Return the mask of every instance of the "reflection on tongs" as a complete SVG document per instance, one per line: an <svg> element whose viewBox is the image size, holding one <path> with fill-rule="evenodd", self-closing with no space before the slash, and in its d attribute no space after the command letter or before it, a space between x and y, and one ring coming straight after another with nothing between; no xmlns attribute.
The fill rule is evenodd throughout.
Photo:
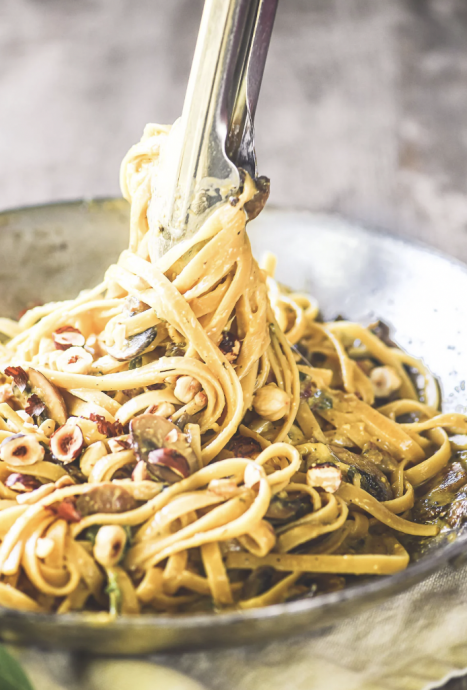
<svg viewBox="0 0 467 690"><path fill-rule="evenodd" d="M160 257L177 243L192 236L215 206L236 192L241 184L241 168L255 178L257 174L253 122L278 0L206 0L181 119L174 125L170 143L170 164L165 167L166 174L163 187L155 197L151 214L158 219L160 230L157 250ZM257 187L266 186L264 181L260 180Z"/></svg>

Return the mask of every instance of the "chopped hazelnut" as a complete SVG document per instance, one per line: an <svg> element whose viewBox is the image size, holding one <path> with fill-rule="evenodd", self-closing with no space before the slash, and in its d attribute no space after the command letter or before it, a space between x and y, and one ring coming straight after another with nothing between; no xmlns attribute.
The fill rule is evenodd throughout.
<svg viewBox="0 0 467 690"><path fill-rule="evenodd" d="M388 397L392 393L398 390L402 386L402 381L394 368L390 366L382 366L380 367L375 367L370 374L370 380L372 384L375 396L375 397L380 398Z"/></svg>
<svg viewBox="0 0 467 690"><path fill-rule="evenodd" d="M233 497L239 493L239 489L236 483L233 479L222 478L220 479L214 479L209 482L207 489L211 492L227 500Z"/></svg>
<svg viewBox="0 0 467 690"><path fill-rule="evenodd" d="M252 461L246 466L244 474L244 482L246 486L254 489L258 489L259 487L260 480L266 478L266 474L264 468L260 465Z"/></svg>
<svg viewBox="0 0 467 690"><path fill-rule="evenodd" d="M154 404L150 406L146 409L145 414L152 414L166 418L172 416L175 412L175 408L173 404L167 402L163 402L159 404Z"/></svg>
<svg viewBox="0 0 467 690"><path fill-rule="evenodd" d="M342 478L341 469L330 463L323 463L311 467L307 472L307 483L310 487L319 488L323 488L328 493L334 493L339 489Z"/></svg>

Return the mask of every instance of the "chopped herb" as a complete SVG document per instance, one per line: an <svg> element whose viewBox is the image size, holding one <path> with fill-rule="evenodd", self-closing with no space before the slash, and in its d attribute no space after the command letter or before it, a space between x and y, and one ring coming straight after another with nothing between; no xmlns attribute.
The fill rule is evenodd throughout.
<svg viewBox="0 0 467 690"><path fill-rule="evenodd" d="M305 372L299 371L299 377L300 381L304 381L308 379L306 378L309 378Z"/></svg>
<svg viewBox="0 0 467 690"><path fill-rule="evenodd" d="M100 528L100 525L92 525L85 530L84 534L84 538L88 541L90 541L94 546L97 534Z"/></svg>
<svg viewBox="0 0 467 690"><path fill-rule="evenodd" d="M310 409L319 411L320 410L327 410L333 408L333 402L332 397L326 396L324 392L318 389L313 396L308 399L308 402Z"/></svg>
<svg viewBox="0 0 467 690"><path fill-rule="evenodd" d="M119 586L117 574L112 570L108 570L107 574L108 576L108 584L105 591L109 596L109 613L115 616L121 614L122 600L122 594Z"/></svg>
<svg viewBox="0 0 467 690"><path fill-rule="evenodd" d="M129 370L134 370L132 369L140 368L142 365L142 356L138 356L134 358L129 362Z"/></svg>

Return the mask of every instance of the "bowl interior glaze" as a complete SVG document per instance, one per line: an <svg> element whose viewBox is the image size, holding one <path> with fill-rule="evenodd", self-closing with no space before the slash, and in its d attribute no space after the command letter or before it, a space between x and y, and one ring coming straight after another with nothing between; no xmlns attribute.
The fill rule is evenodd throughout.
<svg viewBox="0 0 467 690"><path fill-rule="evenodd" d="M424 246L413 244L380 232L372 231L337 218L296 211L268 209L250 227L251 244L257 258L268 249L278 256L277 278L283 283L317 297L326 319L340 315L366 324L380 317L392 327L393 338L413 355L422 358L440 380L444 410L466 412L467 346L467 267ZM60 616L24 613L0 609L0 637L7 641L39 644L43 646L101 653L141 654L160 650L239 645L322 628L375 604L421 580L448 561L461 558L466 543L463 534L450 544L438 539L405 571L392 576L366 580L339 592L262 609L222 614L128 617L109 622L101 617L75 614ZM129 216L128 204L120 199L55 204L8 211L0 214L1 252L0 275L0 315L14 316L31 304L75 297L79 290L99 284L105 270L127 244Z"/></svg>

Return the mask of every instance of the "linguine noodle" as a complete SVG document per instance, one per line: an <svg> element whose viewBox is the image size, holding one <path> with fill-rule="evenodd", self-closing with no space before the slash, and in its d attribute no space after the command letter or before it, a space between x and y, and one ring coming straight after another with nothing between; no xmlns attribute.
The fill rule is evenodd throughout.
<svg viewBox="0 0 467 690"><path fill-rule="evenodd" d="M438 534L438 521L415 521L413 511L417 488L438 475L454 456L450 435L467 433L466 415L439 413L438 385L424 365L390 342L381 323L366 327L344 321L320 323L317 303L306 295L291 292L274 281L275 258L267 255L261 269L253 258L246 230L249 204L257 198L257 185L247 174L237 195L216 208L196 234L159 256L160 228L153 203L170 141L170 128L148 125L140 142L124 157L120 187L131 205L130 244L97 287L81 293L76 300L43 305L27 311L18 322L1 319L0 328L7 342L0 349L3 377L0 402L0 605L26 611L107 611L111 613L178 612L263 606L341 587L355 575L387 575L408 567L407 536L422 538Z"/></svg>

